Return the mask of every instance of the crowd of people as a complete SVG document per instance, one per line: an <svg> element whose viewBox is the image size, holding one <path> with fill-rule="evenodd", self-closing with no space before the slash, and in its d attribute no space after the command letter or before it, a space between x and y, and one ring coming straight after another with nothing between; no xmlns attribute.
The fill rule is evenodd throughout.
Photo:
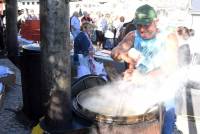
<svg viewBox="0 0 200 134"><path fill-rule="evenodd" d="M117 44L120 34L123 29L123 25L125 22L125 17L123 16L116 16L114 17L110 15L112 14L106 13L104 14L100 12L97 12L94 17L93 15L91 18L90 13L86 12L88 11L83 11L83 13L81 13L77 11L76 10L70 18L70 30L74 38L75 39L77 35L80 31L80 28L83 23L88 22L94 25L94 30L91 38L94 44L95 44L100 48L111 50Z"/></svg>
<svg viewBox="0 0 200 134"><path fill-rule="evenodd" d="M103 65L99 63L94 59L94 55L95 49L103 49L112 50L117 43L116 41L120 34L120 30L122 29L125 18L122 15L115 23L111 20L111 16L110 14L106 14L98 13L96 18L91 17L89 13L87 11L83 11L83 13L81 13L77 11L76 10L70 18L70 31L73 38L74 58L74 62L76 66L77 64L77 76L81 77L80 76L88 74L105 74L105 71L100 70L97 68L101 68L104 70L102 66ZM80 75L80 72L85 72L84 74ZM83 62L85 58L86 59L84 64ZM80 71L83 70L85 71Z"/></svg>

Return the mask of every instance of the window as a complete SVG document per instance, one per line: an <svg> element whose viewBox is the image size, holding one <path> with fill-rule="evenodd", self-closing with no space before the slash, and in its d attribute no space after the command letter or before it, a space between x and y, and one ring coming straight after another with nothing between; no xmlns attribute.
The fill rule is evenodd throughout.
<svg viewBox="0 0 200 134"><path fill-rule="evenodd" d="M32 2L32 5L36 4L34 3L36 2Z"/></svg>
<svg viewBox="0 0 200 134"><path fill-rule="evenodd" d="M22 5L25 5L25 2L22 2Z"/></svg>
<svg viewBox="0 0 200 134"><path fill-rule="evenodd" d="M200 11L200 1L198 0L191 0L191 9L189 9L193 12L191 13L198 13L199 15Z"/></svg>
<svg viewBox="0 0 200 134"><path fill-rule="evenodd" d="M31 4L29 3L31 2L27 2L27 5Z"/></svg>
<svg viewBox="0 0 200 134"><path fill-rule="evenodd" d="M40 3L41 2L37 2L38 6Z"/></svg>

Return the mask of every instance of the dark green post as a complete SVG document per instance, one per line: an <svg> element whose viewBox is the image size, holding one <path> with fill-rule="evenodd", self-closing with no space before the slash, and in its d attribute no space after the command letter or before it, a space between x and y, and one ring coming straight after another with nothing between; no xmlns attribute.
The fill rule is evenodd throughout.
<svg viewBox="0 0 200 134"><path fill-rule="evenodd" d="M72 118L71 105L71 71L70 54L69 41L70 43L69 28L69 0L40 0L40 19L41 23L40 27L41 31L41 63L42 89L45 91L43 99L43 102L47 102L47 111L45 115L44 122L47 129L51 132L61 132L68 129L70 127ZM50 98L44 97L50 95Z"/></svg>
<svg viewBox="0 0 200 134"><path fill-rule="evenodd" d="M8 56L12 61L16 62L18 52L17 45L17 0L8 0L4 1L6 2L6 46L8 54Z"/></svg>

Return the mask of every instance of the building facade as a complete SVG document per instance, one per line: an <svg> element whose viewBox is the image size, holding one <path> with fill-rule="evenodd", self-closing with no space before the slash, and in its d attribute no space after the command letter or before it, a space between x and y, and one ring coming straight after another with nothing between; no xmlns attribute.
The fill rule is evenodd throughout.
<svg viewBox="0 0 200 134"><path fill-rule="evenodd" d="M37 6L39 6L39 0L18 0L18 7L23 8L21 7L27 8Z"/></svg>
<svg viewBox="0 0 200 134"><path fill-rule="evenodd" d="M35 15L36 14L39 14L39 7L40 3L39 0L18 0L18 8L19 10L24 9L29 9L34 10Z"/></svg>

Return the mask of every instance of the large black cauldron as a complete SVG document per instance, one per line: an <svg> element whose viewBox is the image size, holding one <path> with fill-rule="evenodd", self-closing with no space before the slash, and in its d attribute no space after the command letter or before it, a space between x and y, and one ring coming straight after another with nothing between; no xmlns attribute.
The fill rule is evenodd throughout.
<svg viewBox="0 0 200 134"><path fill-rule="evenodd" d="M92 88L79 92L73 100L73 107L75 112L81 117L94 122L99 123L97 122L112 124L117 124L122 125L133 124L147 121L158 120L160 116L160 112L159 111L164 108L160 105L156 104L145 110L144 112L140 113L133 113L121 111L119 110L120 111L115 110L114 112L111 110L114 110L114 107L111 107L112 104L107 104L109 103L113 103L111 99L110 102L105 102L105 104L100 104L98 97L101 95L97 92L102 89L98 88ZM85 103L90 103L87 105L83 104ZM103 97L102 99L101 98L102 102L104 101ZM96 105L101 105L100 107ZM86 101L90 101L91 102L86 102ZM96 110L95 107L98 107ZM94 108L92 106L93 104ZM94 101L96 100L97 102ZM102 105L102 109L101 107Z"/></svg>

